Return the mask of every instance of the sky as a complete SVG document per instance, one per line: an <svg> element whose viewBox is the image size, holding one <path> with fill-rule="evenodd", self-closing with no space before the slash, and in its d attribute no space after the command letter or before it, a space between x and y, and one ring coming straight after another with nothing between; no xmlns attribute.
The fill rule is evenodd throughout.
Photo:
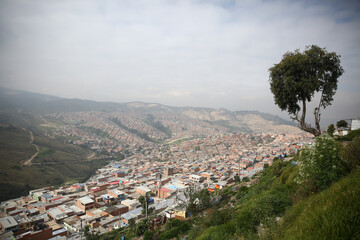
<svg viewBox="0 0 360 240"><path fill-rule="evenodd" d="M239 1L225 0L151 0L86 0L33 0L0 0L0 87L22 90L68 98L88 99L98 101L126 102L137 101L156 103L174 106L184 106L225 108L231 110L256 110L287 117L287 112L281 112L274 100L269 88L269 68L280 61L285 51L304 50L306 46L314 44L341 55L341 64L345 72L339 79L338 89L332 105L323 111L322 119L326 123L339 120L360 117L360 3L356 1L345 1L243 0Z"/></svg>

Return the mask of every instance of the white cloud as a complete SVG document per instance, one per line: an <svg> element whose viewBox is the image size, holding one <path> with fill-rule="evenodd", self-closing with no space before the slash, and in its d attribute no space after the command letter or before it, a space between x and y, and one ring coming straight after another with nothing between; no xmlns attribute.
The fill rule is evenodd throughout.
<svg viewBox="0 0 360 240"><path fill-rule="evenodd" d="M347 95L343 93L349 89L357 95L360 90L358 64L360 60L359 4L348 1L309 2L305 1L163 1L37 1L29 3L25 1L0 1L0 68L1 86L68 97L73 97L107 101L145 101L182 106L186 105L216 107L225 107L233 110L256 109L267 112L280 113L274 102L268 86L268 68L280 61L283 53L312 44L317 44L341 55L345 74L340 78L337 102L344 103Z"/></svg>

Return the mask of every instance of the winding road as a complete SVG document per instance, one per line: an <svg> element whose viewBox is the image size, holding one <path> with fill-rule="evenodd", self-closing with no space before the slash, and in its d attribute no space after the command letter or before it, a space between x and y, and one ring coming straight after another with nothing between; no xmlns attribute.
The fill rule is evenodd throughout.
<svg viewBox="0 0 360 240"><path fill-rule="evenodd" d="M28 166L32 164L32 160L39 154L39 147L35 144L33 143L34 139L33 133L30 131L24 128L22 129L28 132L29 132L30 136L30 144L34 146L36 149L36 153L35 153L27 160L23 163L24 166Z"/></svg>

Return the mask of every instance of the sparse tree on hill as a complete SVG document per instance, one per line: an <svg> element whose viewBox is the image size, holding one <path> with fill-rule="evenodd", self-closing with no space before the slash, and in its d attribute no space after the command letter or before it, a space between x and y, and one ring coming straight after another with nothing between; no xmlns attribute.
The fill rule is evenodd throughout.
<svg viewBox="0 0 360 240"><path fill-rule="evenodd" d="M320 124L321 112L321 108L325 108L331 104L334 95L337 89L338 78L342 75L344 71L340 64L340 56L333 52L327 52L325 48L321 48L315 45L306 47L304 53L297 50L293 52L288 52L284 54L282 60L269 69L270 75L269 79L271 92L273 93L275 102L282 110L286 110L290 114L292 119L299 122L299 128L318 137L321 133ZM320 93L320 99L318 105L313 112L314 116L315 128L305 122L308 102L312 101L315 93Z"/></svg>

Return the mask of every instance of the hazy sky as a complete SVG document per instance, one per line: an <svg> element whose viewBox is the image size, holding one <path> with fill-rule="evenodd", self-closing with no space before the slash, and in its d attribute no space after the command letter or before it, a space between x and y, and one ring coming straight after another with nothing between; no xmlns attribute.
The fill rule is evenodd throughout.
<svg viewBox="0 0 360 240"><path fill-rule="evenodd" d="M306 45L316 44L340 55L345 74L339 79L339 85L334 104L324 111L324 118L333 119L360 117L360 5L354 1L266 1L248 0L235 1L139 0L56 1L0 0L0 86L69 98L77 98L121 102L137 101L152 102L176 106L223 107L232 110L257 110L270 113L281 114L269 89L269 68L280 61L284 53L299 48L303 50Z"/></svg>

